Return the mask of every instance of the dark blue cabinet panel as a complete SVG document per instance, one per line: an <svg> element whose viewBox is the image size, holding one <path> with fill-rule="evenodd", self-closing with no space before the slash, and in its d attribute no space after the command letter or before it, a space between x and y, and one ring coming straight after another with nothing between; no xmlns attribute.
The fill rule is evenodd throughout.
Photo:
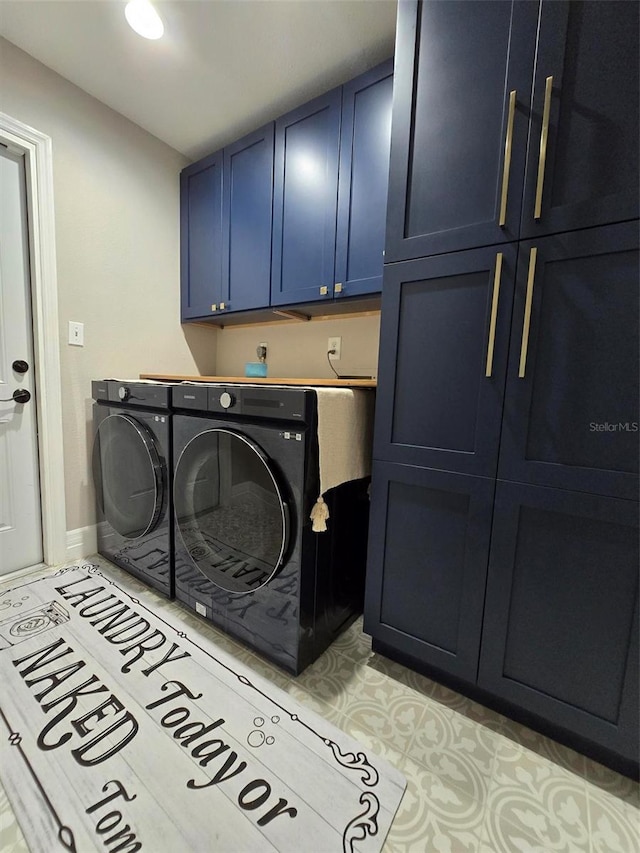
<svg viewBox="0 0 640 853"><path fill-rule="evenodd" d="M374 468L365 626L381 649L456 677L500 703L614 765L638 769L638 388L639 384L638 139L638 4L613 2L409 2L399 3L374 454ZM490 339L494 344L491 377L485 375ZM484 618L471 603L482 599L485 581ZM474 669L481 634L480 670Z"/></svg>
<svg viewBox="0 0 640 853"><path fill-rule="evenodd" d="M450 0L446 2L401 3L399 8L386 251L388 262L634 219L639 216L639 4L622 0L548 0L527 2Z"/></svg>
<svg viewBox="0 0 640 853"><path fill-rule="evenodd" d="M329 299L333 296L341 100L341 87L320 97L276 121L275 142L274 215L273 231L271 305L282 305Z"/></svg>
<svg viewBox="0 0 640 853"><path fill-rule="evenodd" d="M536 32L537 3L451 0L445 2L402 2L399 6L394 92L386 260L397 261L518 239ZM503 210L503 189L506 193L506 206Z"/></svg>
<svg viewBox="0 0 640 853"><path fill-rule="evenodd" d="M638 506L636 502L498 481L497 486L478 685L502 698L629 759L638 761Z"/></svg>
<svg viewBox="0 0 640 853"><path fill-rule="evenodd" d="M390 60L343 86L335 272L335 298L341 298L372 293L381 291L384 254L393 81L393 61Z"/></svg>
<svg viewBox="0 0 640 853"><path fill-rule="evenodd" d="M639 283L638 223L624 223L595 229L567 233L520 244L499 473L500 478L626 498L637 498L638 492Z"/></svg>
<svg viewBox="0 0 640 853"><path fill-rule="evenodd" d="M638 142L639 100L639 3L626 1L548 2L541 5L538 51L521 233L523 238L638 218L639 152ZM546 102L548 110L548 133L545 141L543 129Z"/></svg>
<svg viewBox="0 0 640 853"><path fill-rule="evenodd" d="M223 310L237 311L269 306L270 297L272 206L274 147L274 125L272 123L224 149L223 228L222 276L228 287L228 300Z"/></svg>
<svg viewBox="0 0 640 853"><path fill-rule="evenodd" d="M517 251L514 243L498 247L486 248L386 266L383 292L374 456L378 459L484 476L496 474Z"/></svg>
<svg viewBox="0 0 640 853"><path fill-rule="evenodd" d="M476 679L494 489L493 480L400 465L376 462L374 466L364 630L382 642L404 653L469 681Z"/></svg>
<svg viewBox="0 0 640 853"><path fill-rule="evenodd" d="M212 315L213 306L227 298L226 289L223 293L221 261L222 183L222 151L209 157L181 171L181 315L183 320Z"/></svg>

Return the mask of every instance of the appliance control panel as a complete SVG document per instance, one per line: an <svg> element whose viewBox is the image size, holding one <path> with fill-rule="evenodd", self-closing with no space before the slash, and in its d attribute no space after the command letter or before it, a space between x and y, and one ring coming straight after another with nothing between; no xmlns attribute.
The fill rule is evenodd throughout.
<svg viewBox="0 0 640 853"><path fill-rule="evenodd" d="M108 383L104 381L92 381L91 385L92 389L92 398L97 401L109 401Z"/></svg>
<svg viewBox="0 0 640 853"><path fill-rule="evenodd" d="M187 409L193 411L208 412L230 417L247 417L259 419L293 421L304 423L309 420L311 411L313 390L280 386L262 386L202 384L184 384L173 386L173 409Z"/></svg>
<svg viewBox="0 0 640 853"><path fill-rule="evenodd" d="M208 386L204 385L187 384L175 386L172 390L173 406L179 409L188 409L202 412L206 412L208 407Z"/></svg>
<svg viewBox="0 0 640 853"><path fill-rule="evenodd" d="M247 417L262 419L294 421L303 422L307 421L310 408L309 398L314 392L307 389L278 386L236 386L219 389L210 388L209 401L209 411L226 411L229 415L238 414Z"/></svg>
<svg viewBox="0 0 640 853"><path fill-rule="evenodd" d="M171 388L169 384L108 379L106 380L92 382L92 397L97 401L112 402L124 404L128 407L139 407L167 409L171 406Z"/></svg>

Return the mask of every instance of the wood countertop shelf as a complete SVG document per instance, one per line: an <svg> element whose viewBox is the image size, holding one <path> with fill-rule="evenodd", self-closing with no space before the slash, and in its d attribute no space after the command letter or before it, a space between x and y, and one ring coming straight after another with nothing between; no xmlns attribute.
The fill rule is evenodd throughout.
<svg viewBox="0 0 640 853"><path fill-rule="evenodd" d="M140 379L180 382L197 382L227 384L250 384L331 387L375 388L378 381L374 379L302 378L273 378L214 376L202 376L162 374L140 374Z"/></svg>

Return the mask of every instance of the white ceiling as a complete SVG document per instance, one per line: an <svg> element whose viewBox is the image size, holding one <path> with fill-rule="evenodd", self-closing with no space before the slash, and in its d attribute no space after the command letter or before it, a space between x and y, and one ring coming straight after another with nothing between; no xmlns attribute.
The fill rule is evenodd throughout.
<svg viewBox="0 0 640 853"><path fill-rule="evenodd" d="M0 0L0 34L53 70L193 160L212 151L360 73L393 54L397 0L159 0L154 4L165 22L165 36L158 41L143 40L130 29L124 18L124 0Z"/></svg>

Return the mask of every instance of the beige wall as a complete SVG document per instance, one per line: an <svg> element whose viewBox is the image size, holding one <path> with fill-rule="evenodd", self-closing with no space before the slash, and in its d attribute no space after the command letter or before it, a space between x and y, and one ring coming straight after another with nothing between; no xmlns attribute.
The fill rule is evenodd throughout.
<svg viewBox="0 0 640 853"><path fill-rule="evenodd" d="M93 497L89 467L91 402L90 383L91 378L135 376L141 372L212 373L215 369L216 329L182 328L179 322L179 171L187 163L183 156L0 38L0 110L50 136L53 144L57 260L66 491L67 529L76 529L94 522ZM68 320L82 321L85 327L85 346L81 348L66 345Z"/></svg>
<svg viewBox="0 0 640 853"><path fill-rule="evenodd" d="M379 331L379 314L355 318L266 324L241 328L227 327L218 333L216 363L218 375L243 376L246 362L256 361L256 347L260 341L268 344L268 376L275 378L289 377L334 378L327 360L327 338L335 336L342 336L342 358L333 364L339 374L377 375Z"/></svg>

